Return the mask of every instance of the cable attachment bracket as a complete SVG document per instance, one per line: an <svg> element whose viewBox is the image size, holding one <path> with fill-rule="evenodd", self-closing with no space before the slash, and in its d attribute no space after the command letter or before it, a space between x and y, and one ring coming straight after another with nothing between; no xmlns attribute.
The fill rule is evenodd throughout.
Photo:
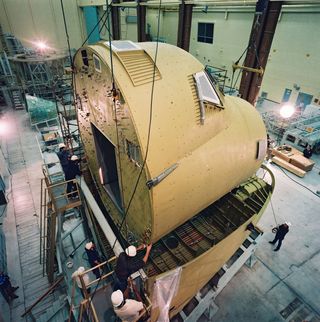
<svg viewBox="0 0 320 322"><path fill-rule="evenodd" d="M150 191L150 189L158 184L170 174L178 167L178 163L175 163L170 167L162 172L161 174L154 178L147 181L146 184L149 189Z"/></svg>

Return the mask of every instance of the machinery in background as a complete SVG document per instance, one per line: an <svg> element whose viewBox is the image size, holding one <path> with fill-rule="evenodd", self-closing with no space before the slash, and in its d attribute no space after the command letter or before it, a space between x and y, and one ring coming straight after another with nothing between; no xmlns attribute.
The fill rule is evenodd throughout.
<svg viewBox="0 0 320 322"><path fill-rule="evenodd" d="M311 146L315 154L320 154L320 107L315 107L312 112L309 104L309 108L307 106L305 111L299 119L291 123L284 133L283 137L281 141L282 144L288 144L293 146L300 150L304 149L309 145Z"/></svg>
<svg viewBox="0 0 320 322"><path fill-rule="evenodd" d="M282 118L277 112L272 111L263 113L262 116L266 126L269 132L274 134L278 145L286 144L292 146L302 152L309 144L312 148L314 153L320 154L320 107L313 105L307 105L302 114L296 113L293 116L287 119Z"/></svg>
<svg viewBox="0 0 320 322"><path fill-rule="evenodd" d="M22 109L26 108L26 103L25 94L33 95L39 97L55 101L57 97L67 99L71 102L72 96L70 95L71 87L71 77L65 73L65 68L71 65L67 53L57 53L51 49L45 48L34 50L24 47L16 37L8 33L4 33L0 24L0 42L1 46L0 51L0 100L6 105L18 109Z"/></svg>

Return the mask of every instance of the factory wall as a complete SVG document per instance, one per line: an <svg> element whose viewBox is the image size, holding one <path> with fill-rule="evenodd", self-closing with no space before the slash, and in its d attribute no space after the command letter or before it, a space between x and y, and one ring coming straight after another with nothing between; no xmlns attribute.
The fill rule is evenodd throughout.
<svg viewBox="0 0 320 322"><path fill-rule="evenodd" d="M278 23L265 74L262 86L262 91L268 93L268 98L281 102L285 88L292 90L290 98L290 102L295 103L300 93L312 94L314 98L320 98L320 42L319 38L320 32L320 6L318 11L305 13L299 12L284 12L281 17Z"/></svg>
<svg viewBox="0 0 320 322"><path fill-rule="evenodd" d="M302 8L283 8L277 27L260 93L264 92L268 99L278 102L282 101L285 89L292 90L289 101L296 105L299 94L303 96L303 93L311 95L313 100L320 97L320 84L319 80L320 66L320 43L318 35L320 34L320 6ZM193 14L192 27L190 43L190 52L203 63L222 68L227 69L229 78L225 83L229 86L232 74L232 63L236 61L247 47L254 15L254 7L245 10L241 9L210 11L206 13L198 9L194 9ZM176 45L178 25L178 11L165 9L163 16L163 21L159 36L169 43ZM202 43L197 41L198 22L209 22L214 23L214 40L213 44ZM148 9L148 22L155 18L154 9ZM151 29L152 35L156 36L156 29ZM239 76L238 87L241 78Z"/></svg>
<svg viewBox="0 0 320 322"><path fill-rule="evenodd" d="M320 71L320 43L318 35L320 34L320 5L298 6L283 7L278 23L260 93L265 97L276 102L282 102L285 90L290 93L289 101L296 105L300 97L312 98L311 102L320 97L319 75ZM254 6L237 8L231 7L213 9L210 5L209 8L194 8L193 15L190 45L190 52L203 63L229 70L226 85L231 85L232 63L238 59L247 46L255 10ZM66 49L67 45L63 22L60 0L1 0L0 5L0 22L5 32L11 32L27 46L31 47L31 42L37 39L47 40L49 45L58 49ZM78 48L86 37L85 25L82 8L78 7L76 1L64 1L68 29L72 48ZM178 8L167 8L160 14L160 31L159 40L176 45L178 25ZM121 39L137 40L136 8L121 8ZM202 43L197 41L198 22L214 22L214 40L213 44ZM155 40L157 32L158 8L147 8L147 31ZM101 28L101 39L108 39L108 34L105 28ZM99 5L98 9L99 17L103 12L105 6ZM239 86L240 76L236 85Z"/></svg>
<svg viewBox="0 0 320 322"><path fill-rule="evenodd" d="M39 40L46 41L49 46L57 50L62 50L67 48L67 44L61 7L60 0L2 0L0 3L0 22L4 32L9 32L19 38L26 47L34 47L33 42ZM86 34L83 23L83 17L82 10L77 5L77 1L63 1L64 5L67 24L71 47L76 49L82 44Z"/></svg>

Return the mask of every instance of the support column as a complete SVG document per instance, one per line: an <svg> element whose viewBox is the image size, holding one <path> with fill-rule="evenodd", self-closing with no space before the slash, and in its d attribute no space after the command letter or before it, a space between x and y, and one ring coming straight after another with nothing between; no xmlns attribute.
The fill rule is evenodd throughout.
<svg viewBox="0 0 320 322"><path fill-rule="evenodd" d="M256 11L252 27L249 43L247 54L243 65L247 67L257 68L261 67L265 69L278 19L283 2L279 1L259 0L256 5ZM243 71L239 90L242 98L254 105L256 101L260 90L263 76L253 72Z"/></svg>
<svg viewBox="0 0 320 322"><path fill-rule="evenodd" d="M121 38L120 22L120 18L119 7L117 6L113 6L111 7L112 25L112 34L113 40L120 40ZM119 4L120 2L120 0L113 0L112 3L113 4Z"/></svg>
<svg viewBox="0 0 320 322"><path fill-rule="evenodd" d="M143 2L145 2L145 0L138 0L137 9L137 22L138 42L143 42L147 41L146 32L146 6L140 4Z"/></svg>
<svg viewBox="0 0 320 322"><path fill-rule="evenodd" d="M192 16L193 4L186 4L185 4L184 0L183 3L179 5L179 18L178 29L177 46L185 50L185 51L189 51L190 41L191 28L192 20Z"/></svg>

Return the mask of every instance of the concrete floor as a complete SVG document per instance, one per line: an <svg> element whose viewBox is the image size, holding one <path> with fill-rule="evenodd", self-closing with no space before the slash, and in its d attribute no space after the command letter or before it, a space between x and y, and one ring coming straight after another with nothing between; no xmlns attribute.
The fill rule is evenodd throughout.
<svg viewBox="0 0 320 322"><path fill-rule="evenodd" d="M1 148L7 160L11 175L8 179L8 205L6 215L3 222L3 228L6 238L6 244L8 272L13 285L19 285L19 290L15 293L20 297L12 301L9 307L5 301L1 297L0 301L5 313L3 315L4 321L25 321L25 318L21 318L21 314L31 305L48 289L50 285L46 276L43 276L43 267L40 263L40 236L39 231L40 197L40 181L43 175L41 170L42 160L35 136L36 133L30 129L28 114L24 111L15 111L8 109L3 116L8 126L5 136L2 139ZM50 307L54 300L54 295L51 294L34 309L35 318L40 315Z"/></svg>
<svg viewBox="0 0 320 322"><path fill-rule="evenodd" d="M320 189L320 178L319 174L320 156L315 156L311 158L317 162L313 170L303 178L299 178L290 173L285 172L275 165L268 165L272 170L276 178L276 185L272 200L261 220L259 225L265 232L255 253L257 261L252 269L244 266L214 301L219 308L214 317L214 321L224 322L235 321L320 321L320 245L319 241L320 225L320 196L314 193ZM275 237L271 231L276 224L276 220L279 224L289 220L292 224L279 252L274 252L272 246L267 242ZM291 307L287 308L290 303Z"/></svg>
<svg viewBox="0 0 320 322"><path fill-rule="evenodd" d="M271 204L267 209L259 225L265 232L256 252L257 261L252 269L244 266L214 301L219 308L212 321L222 322L227 321L320 321L316 316L320 316L320 245L318 236L320 232L320 198L314 192L320 189L320 155L311 158L317 162L316 167L302 179L290 173L286 174L275 165L269 165L276 177L276 185ZM19 229L16 230L15 207L16 198L11 198L7 212L7 216L4 226L6 230L7 242L8 269L14 282L20 285L19 300L10 307L12 315L7 321L21 321L19 315L27 307L34 295L27 292L30 283L22 262L24 258L23 248L19 247ZM39 192L41 173L41 159L34 137L35 133L28 129L28 119L24 111L10 111L9 116L14 118L16 123L20 128L19 134L24 158L21 163L26 169L18 172L26 171L24 182L30 190L29 201L32 205L28 211L28 219L37 218L34 214L39 215L40 196ZM276 224L290 221L292 225L280 251L274 252L268 241L274 238L271 230ZM17 138L11 133L7 141L8 153Z"/></svg>

